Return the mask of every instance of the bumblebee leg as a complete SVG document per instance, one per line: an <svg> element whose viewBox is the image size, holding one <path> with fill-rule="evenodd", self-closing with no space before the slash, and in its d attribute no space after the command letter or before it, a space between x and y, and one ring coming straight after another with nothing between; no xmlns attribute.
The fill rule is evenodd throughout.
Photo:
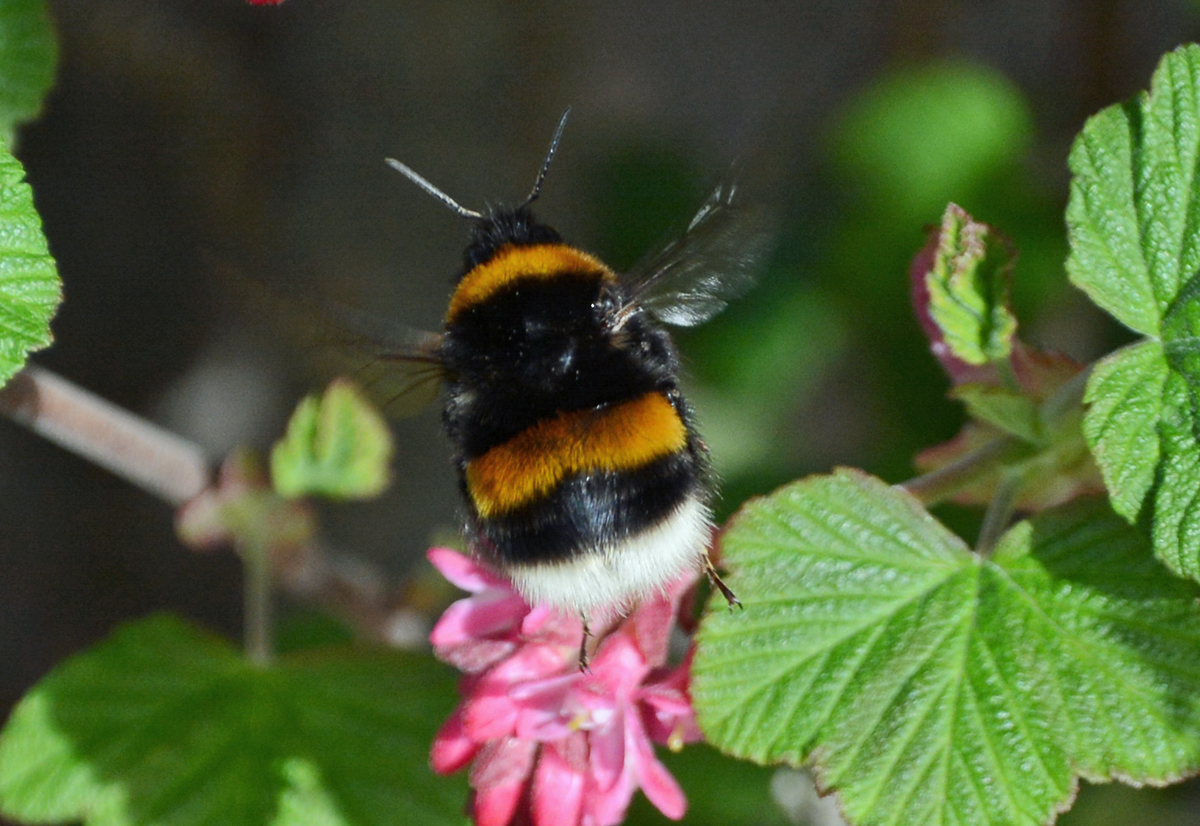
<svg viewBox="0 0 1200 826"><path fill-rule="evenodd" d="M588 644L591 637L587 615L581 612L582 630L581 641L579 651L578 660L579 670L584 673L590 673L589 661Z"/></svg>
<svg viewBox="0 0 1200 826"><path fill-rule="evenodd" d="M705 571L712 585L720 591L727 601L730 610L743 607L741 602L732 591L722 580L709 559L705 558Z"/></svg>

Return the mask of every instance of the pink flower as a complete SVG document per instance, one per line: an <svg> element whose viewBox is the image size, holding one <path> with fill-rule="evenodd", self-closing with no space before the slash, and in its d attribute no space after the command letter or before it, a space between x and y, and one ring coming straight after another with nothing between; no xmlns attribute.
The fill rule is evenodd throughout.
<svg viewBox="0 0 1200 826"><path fill-rule="evenodd" d="M690 574L625 618L602 641L587 672L577 666L582 623L553 610L528 606L497 573L448 549L432 549L428 558L449 579L472 594L449 607L430 635L437 655L467 672L460 688L465 698L435 739L430 761L436 771L449 774L471 764L472 810L478 826L505 826L517 820L539 826L609 826L619 823L638 787L668 817L680 819L687 808L685 795L654 753L654 741L676 747L700 737L687 691L690 657L674 669L665 667L669 638L681 598L695 581Z"/></svg>
<svg viewBox="0 0 1200 826"><path fill-rule="evenodd" d="M427 553L428 559L446 579L471 595L452 604L443 614L431 632L430 639L437 657L469 674L480 672L513 653L520 646L532 641L578 646L582 633L582 623L577 617L567 617L548 607L531 608L512 588L508 581L489 568L456 551L446 548L432 548Z"/></svg>

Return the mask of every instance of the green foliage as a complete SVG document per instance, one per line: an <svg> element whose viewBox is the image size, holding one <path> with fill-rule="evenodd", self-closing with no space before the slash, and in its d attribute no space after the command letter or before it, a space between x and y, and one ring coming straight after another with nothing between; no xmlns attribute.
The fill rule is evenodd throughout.
<svg viewBox="0 0 1200 826"><path fill-rule="evenodd" d="M61 664L21 701L0 736L0 813L35 824L81 820L90 826L219 824L231 826L315 824L343 826L405 822L434 824L461 823L462 789L458 784L435 777L425 764L428 745L453 696L453 681L427 658L384 651L332 649L281 658L269 670L252 666L228 645L173 618L161 616L128 625L102 644Z"/></svg>
<svg viewBox="0 0 1200 826"><path fill-rule="evenodd" d="M1027 395L1006 388L980 384L966 384L954 388L951 395L964 403L969 416L1031 445L1037 445L1043 441L1043 430L1037 403Z"/></svg>
<svg viewBox="0 0 1200 826"><path fill-rule="evenodd" d="M33 119L40 111L43 100L53 83L57 56L57 49L53 29L44 0L0 0L0 124L0 139L8 148L12 145L14 128L22 122Z"/></svg>
<svg viewBox="0 0 1200 826"><path fill-rule="evenodd" d="M1021 278L1014 284L1014 304L1021 312L1064 293L1061 207L1023 161L1032 144L1033 118L1019 90L1008 78L988 68L956 62L932 62L887 74L847 105L830 138L834 178L811 206L817 216L835 215L825 239L817 239L819 260L806 267L840 306L853 367L851 414L842 418L865 431L845 450L817 452L823 469L831 461L858 464L891 479L911 474L913 453L951 433L961 419L957 406L939 401L945 392L945 375L928 356L928 342L914 332L907 278L912 250L922 237L921 228L937 221L950 201L1004 230L1020 251ZM803 239L796 244L812 248L813 240Z"/></svg>
<svg viewBox="0 0 1200 826"><path fill-rule="evenodd" d="M1200 179L1200 47L1186 46L1164 57L1152 79L1150 92L1123 106L1109 107L1089 120L1071 152L1072 186L1067 215L1071 247L1068 268L1072 281L1121 322L1148 338L1143 344L1114 353L1097 366L1086 396L1091 405L1083 429L1104 475L1115 509L1130 520L1138 518L1149 496L1150 523L1155 553L1177 572L1200 580L1200 516L1193 504L1200 495L1200 447L1197 443L1195 414L1200 377L1200 354L1196 346L1200 324Z"/></svg>
<svg viewBox="0 0 1200 826"><path fill-rule="evenodd" d="M323 398L307 397L299 404L288 425L286 436L274 446L271 455L271 474L274 490L286 497L316 495L344 499L374 497L386 489L390 478L389 466L393 449L391 432L383 418L349 381L336 379L328 388Z"/></svg>
<svg viewBox="0 0 1200 826"><path fill-rule="evenodd" d="M714 611L701 628L692 689L702 725L714 746L757 762L812 762L823 786L838 791L846 815L856 824L957 822L1014 826L1046 823L1071 800L1078 777L1166 783L1200 768L1200 623L1194 586L1169 575L1147 551L1145 536L1092 499L1018 523L1003 536L991 560L977 556L904 493L855 471L801 481L745 506L724 534L721 552L744 612Z"/></svg>
<svg viewBox="0 0 1200 826"><path fill-rule="evenodd" d="M1160 342L1144 341L1113 353L1094 367L1085 398L1090 408L1083 421L1084 434L1103 473L1114 510L1131 521L1136 519L1143 501L1153 482L1160 456L1158 423L1162 415L1163 393L1169 370Z"/></svg>
<svg viewBox="0 0 1200 826"><path fill-rule="evenodd" d="M932 264L924 276L924 284L929 296L926 311L941 333L942 339L950 354L969 364L979 366L1006 359L1010 354L1017 324L1009 306L1009 282L1013 256L1010 246L988 226L975 220L960 207L951 203L945 211Z"/></svg>
<svg viewBox="0 0 1200 826"><path fill-rule="evenodd" d="M52 340L49 323L61 301L61 287L54 260L49 254L40 219L34 207L31 190L24 182L24 171L20 163L4 148L0 146L0 385L6 383L24 364L29 353L47 346Z"/></svg>
<svg viewBox="0 0 1200 826"><path fill-rule="evenodd" d="M783 810L771 798L771 781L774 770L732 759L703 744L691 744L676 752L659 750L659 756L688 795L688 809L684 821L690 826L787 826L789 821ZM669 822L643 795L636 795L624 823L628 826L662 826Z"/></svg>
<svg viewBox="0 0 1200 826"><path fill-rule="evenodd" d="M870 185L872 198L895 219L922 221L948 201L968 199L986 183L1021 157L1031 144L1032 119L1019 90L1006 78L981 66L947 62L894 73L856 99L839 124L836 153L839 161L855 178Z"/></svg>

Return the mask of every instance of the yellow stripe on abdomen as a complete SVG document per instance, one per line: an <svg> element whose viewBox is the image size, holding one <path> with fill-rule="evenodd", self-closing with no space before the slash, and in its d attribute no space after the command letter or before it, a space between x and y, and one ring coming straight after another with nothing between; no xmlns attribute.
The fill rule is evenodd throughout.
<svg viewBox="0 0 1200 826"><path fill-rule="evenodd" d="M567 274L575 274L607 279L616 277L599 259L561 243L532 245L504 245L491 259L469 271L460 281L451 299L446 316L446 323L452 323L465 309L485 302L494 295L520 279L548 279Z"/></svg>
<svg viewBox="0 0 1200 826"><path fill-rule="evenodd" d="M678 413L662 393L653 392L633 400L597 410L564 412L541 421L468 463L466 469L467 489L478 513L485 518L502 515L534 502L550 493L568 476L587 471L623 471L634 470L683 449L687 440L687 431Z"/></svg>

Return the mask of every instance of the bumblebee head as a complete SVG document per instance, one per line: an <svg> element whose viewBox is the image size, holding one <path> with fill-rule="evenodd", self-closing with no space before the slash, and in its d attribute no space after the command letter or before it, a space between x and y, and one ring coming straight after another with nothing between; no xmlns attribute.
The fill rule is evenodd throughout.
<svg viewBox="0 0 1200 826"><path fill-rule="evenodd" d="M562 243L562 238L554 229L537 221L526 204L516 208L498 207L489 210L487 214L475 220L471 232L471 239L465 251L463 274L492 259L501 248L507 245L525 246L539 244Z"/></svg>

